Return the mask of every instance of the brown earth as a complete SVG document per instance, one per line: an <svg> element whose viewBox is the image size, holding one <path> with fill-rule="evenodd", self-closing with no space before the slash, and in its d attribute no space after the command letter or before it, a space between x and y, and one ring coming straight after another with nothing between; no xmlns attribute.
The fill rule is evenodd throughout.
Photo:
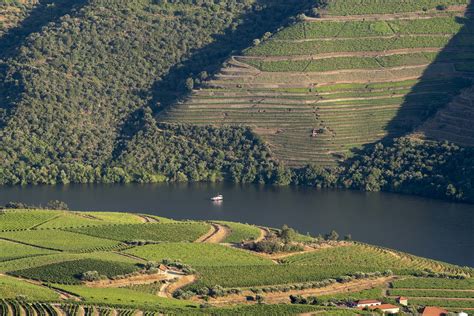
<svg viewBox="0 0 474 316"><path fill-rule="evenodd" d="M157 274L142 274L128 277L123 279L109 280L102 280L90 282L86 282L84 286L95 288L108 288L121 287L131 285L148 284L153 283L159 281L172 279L177 276L166 273L159 273Z"/></svg>
<svg viewBox="0 0 474 316"><path fill-rule="evenodd" d="M336 16L324 15L320 18L316 18L306 17L306 21L314 22L325 21L368 21L389 20L412 19L426 19L446 15L444 12L458 12L463 15L467 10L467 6L450 6L445 11L441 11L434 9L427 11L409 12L405 13L383 14L358 15L342 16Z"/></svg>
<svg viewBox="0 0 474 316"><path fill-rule="evenodd" d="M137 215L140 219L142 222L147 223L157 223L160 221L155 218L145 215L144 215L138 214L140 215Z"/></svg>
<svg viewBox="0 0 474 316"><path fill-rule="evenodd" d="M383 278L359 280L352 281L344 284L338 283L322 288L315 289L295 290L283 292L263 294L266 302L270 304L288 303L290 302L289 295L317 296L335 294L356 292L377 287L388 283L397 278L395 277L383 277ZM245 291L240 295L232 295L215 299L211 299L209 303L219 306L238 304L253 304L256 303L247 301L246 296L254 296L255 294L250 291Z"/></svg>
<svg viewBox="0 0 474 316"><path fill-rule="evenodd" d="M178 281L172 283L166 284L160 289L160 293L157 295L161 296L171 298L173 297L173 293L179 289L184 287L196 281L197 277L194 275L188 275L180 277Z"/></svg>
<svg viewBox="0 0 474 316"><path fill-rule="evenodd" d="M333 58L344 57L375 57L408 54L426 52L438 52L442 50L445 51L444 49L440 48L431 48L410 48L400 49L381 51L376 51L342 52L326 53L322 53L315 55L305 55L283 56L233 56L234 60L241 61L242 65L246 60L280 61L284 61L307 60L313 60ZM259 70L250 65L247 66L254 68L252 69Z"/></svg>
<svg viewBox="0 0 474 316"><path fill-rule="evenodd" d="M219 243L223 242L228 235L230 235L231 232L229 228L223 225L214 223L211 223L211 228L208 233L207 233L196 240L195 242L202 243Z"/></svg>

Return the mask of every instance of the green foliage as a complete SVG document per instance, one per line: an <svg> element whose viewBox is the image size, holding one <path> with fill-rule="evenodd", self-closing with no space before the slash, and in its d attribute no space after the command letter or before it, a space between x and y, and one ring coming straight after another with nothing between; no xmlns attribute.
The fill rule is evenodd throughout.
<svg viewBox="0 0 474 316"><path fill-rule="evenodd" d="M372 288L374 289L370 289L357 292L345 293L318 296L318 300L323 301L329 301L338 300L342 301L353 302L358 300L369 299L367 298L374 299L383 299L382 290L381 288Z"/></svg>
<svg viewBox="0 0 474 316"><path fill-rule="evenodd" d="M240 182L247 183L252 182L271 183L276 176L276 163L272 160L265 144L251 132L249 128L236 128L226 127L218 129L209 126L203 127L161 124L157 126L151 122L131 140L127 148L117 160L117 170L123 170L124 177L118 178L119 182L135 181L142 182L149 182L153 180L153 175L159 174L171 181L218 181L225 178L234 182ZM140 156L140 162L136 158Z"/></svg>
<svg viewBox="0 0 474 316"><path fill-rule="evenodd" d="M135 259L111 252L96 252L92 253L59 253L55 254L38 256L0 262L0 272L6 272L25 269L37 267L56 263L60 263L64 261L70 261L84 259L90 259L111 261L118 262L128 263L133 265L139 262Z"/></svg>
<svg viewBox="0 0 474 316"><path fill-rule="evenodd" d="M474 150L470 148L462 148L456 145L445 142L420 141L407 138L400 138L390 145L377 144L372 150L368 150L350 165L342 180L348 187L359 188L369 191L377 191L381 190L422 195L441 198L457 200L474 201L474 170L471 163L474 158Z"/></svg>
<svg viewBox="0 0 474 316"><path fill-rule="evenodd" d="M412 298L409 302L410 305L421 306L441 306L447 308L474 308L474 300L460 300L432 299Z"/></svg>
<svg viewBox="0 0 474 316"><path fill-rule="evenodd" d="M106 261L91 259L81 259L83 260L68 261L32 268L10 272L10 274L23 277L52 283L75 284L81 283L83 273L91 271L96 271L99 276L104 276L110 278L120 275L128 274L138 270L136 265L127 263L111 261Z"/></svg>
<svg viewBox="0 0 474 316"><path fill-rule="evenodd" d="M437 55L436 53L414 53L410 54L391 55L376 57L340 57L308 60L286 61L265 61L247 60L245 61L263 71L272 72L315 72L330 71L348 69L380 69L394 67L416 65L425 65L434 61ZM372 92L371 96L375 96Z"/></svg>
<svg viewBox="0 0 474 316"><path fill-rule="evenodd" d="M397 257L390 253L381 249L369 247L357 244L352 244L347 246L335 247L320 250L303 254L294 255L284 259L284 262L290 264L306 265L339 266L352 267L352 269L363 268L369 268L373 271L383 271L389 269L403 269L408 268L412 265L405 260L397 259Z"/></svg>
<svg viewBox="0 0 474 316"><path fill-rule="evenodd" d="M53 211L35 210L2 210L0 213L0 231L15 230L26 229L31 228L56 217L59 214Z"/></svg>
<svg viewBox="0 0 474 316"><path fill-rule="evenodd" d="M474 298L474 292L464 291L446 291L443 289L435 290L421 289L409 289L411 290L405 289L395 289L393 290L389 290L389 295L397 296L414 297L428 297L451 298Z"/></svg>
<svg viewBox="0 0 474 316"><path fill-rule="evenodd" d="M280 40L287 40L310 39L346 37L367 37L418 34L454 34L460 31L463 26L463 20L453 14L452 16L437 17L425 19L418 19L366 21L326 21L302 22L283 29L274 36L273 39Z"/></svg>
<svg viewBox="0 0 474 316"><path fill-rule="evenodd" d="M223 242L228 243L239 243L243 241L254 240L259 237L261 232L259 228L253 225L239 223L223 221L217 221L215 222L226 226L230 228L231 232L225 239Z"/></svg>
<svg viewBox="0 0 474 316"><path fill-rule="evenodd" d="M441 48L450 42L450 38L443 35L430 35L428 36L414 35L412 36L402 36L389 39L383 38L365 38L362 42L359 38L339 39L335 39L328 41L313 41L291 42L267 41L256 47L251 48L246 51L246 55L253 56L286 56L307 55L340 52L375 52L407 48ZM465 42L474 40L472 37L466 37L463 42L459 41L456 45L452 44L453 46L464 46Z"/></svg>
<svg viewBox="0 0 474 316"><path fill-rule="evenodd" d="M457 290L455 289L464 290L474 290L474 278L470 278L461 280L457 280L440 278L406 278L408 279L397 280L392 282L392 287L396 289L399 288L409 288L414 289L418 288L423 289L448 289Z"/></svg>
<svg viewBox="0 0 474 316"><path fill-rule="evenodd" d="M55 287L62 289L80 296L83 298L86 303L101 303L106 302L113 305L120 306L127 306L147 309L160 308L164 307L167 308L173 308L196 307L195 303L173 299L163 298L156 295L137 292L123 288L93 288L76 285L55 285Z"/></svg>
<svg viewBox="0 0 474 316"><path fill-rule="evenodd" d="M28 282L24 281L8 276L0 276L0 298L5 299L13 299L17 298L22 297L28 300L37 301L54 301L59 299L59 295L53 291L45 287L32 284Z"/></svg>
<svg viewBox="0 0 474 316"><path fill-rule="evenodd" d="M54 228L65 228L81 226L100 225L114 224L116 222L112 220L104 219L98 217L92 214L83 213L75 212L63 212L58 214L58 216L42 224L35 227L39 229ZM126 216L128 220L132 220L131 216Z"/></svg>
<svg viewBox="0 0 474 316"><path fill-rule="evenodd" d="M231 143L247 150L253 149L254 153L220 147L213 143L212 136L198 141L193 139L198 129L191 130L191 138L172 129L160 132L161 126L150 130L145 122L156 124L154 119L143 114L152 108L156 112L185 95L192 86L197 86L218 69L227 57L249 45L255 39L285 22L289 16L312 6L314 1L274 1L232 0L224 2L206 1L136 1L129 3L99 0L87 1L62 0L59 6L43 6L35 12L36 22L18 29L12 37L17 42L7 43L10 48L0 55L1 62L0 81L2 85L0 97L0 184L122 182L144 182L209 180L216 181L230 168L222 156L228 153L236 170L249 169L249 178L254 178L254 169L267 163L261 160L259 164L252 161L257 156L267 156L264 146L254 147L254 142L246 137L227 139L221 143ZM141 155L134 153L135 146L142 147ZM241 134L243 129L238 129L234 134ZM214 138L220 134L214 130ZM209 156L220 156L216 160Z"/></svg>
<svg viewBox="0 0 474 316"><path fill-rule="evenodd" d="M252 254L246 251L241 250L217 244L203 243L164 243L156 245L149 245L132 248L124 252L149 260L156 261L160 261L168 258L173 260L177 260L190 265L197 269L202 266L235 266L258 265L273 265L272 261Z"/></svg>
<svg viewBox="0 0 474 316"><path fill-rule="evenodd" d="M0 257L0 261L5 261L12 260L20 258L33 256L44 255L54 253L54 251L34 247L5 240L0 240L0 250L1 248Z"/></svg>
<svg viewBox="0 0 474 316"><path fill-rule="evenodd" d="M190 289L199 289L205 286L211 288L216 285L219 285L226 288L263 286L315 282L331 279L335 279L356 271L367 272L375 272L376 268L366 267L355 267L350 265L327 265L323 268L319 265L313 265L309 264L305 265L283 264L277 265L258 265L236 266L208 266L196 267L201 278L195 283L188 287Z"/></svg>
<svg viewBox="0 0 474 316"><path fill-rule="evenodd" d="M0 237L9 239L37 246L56 250L79 251L90 251L94 250L99 251L118 247L121 243L111 240L98 238L76 233L56 230L34 230L30 231L26 231L6 232L0 233Z"/></svg>
<svg viewBox="0 0 474 316"><path fill-rule="evenodd" d="M210 225L204 223L190 222L188 223L157 223L135 224L108 225L106 226L93 226L70 229L70 231L84 234L92 236L123 241L135 241L140 240L178 242L185 241L194 241L209 231Z"/></svg>
<svg viewBox="0 0 474 316"><path fill-rule="evenodd" d="M336 15L348 15L369 14L392 13L406 12L421 11L425 9L431 10L435 9L439 5L465 5L470 2L467 0L440 0L440 1L424 0L347 0L342 1L330 1L327 10L329 14Z"/></svg>

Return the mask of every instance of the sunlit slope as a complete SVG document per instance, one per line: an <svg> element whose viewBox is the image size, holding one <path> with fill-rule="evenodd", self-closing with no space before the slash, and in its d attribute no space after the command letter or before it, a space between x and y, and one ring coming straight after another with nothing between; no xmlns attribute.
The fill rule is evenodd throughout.
<svg viewBox="0 0 474 316"><path fill-rule="evenodd" d="M38 1L30 0L20 0L16 1L0 0L0 38L10 29L16 26L27 16L28 12L34 5Z"/></svg>
<svg viewBox="0 0 474 316"><path fill-rule="evenodd" d="M331 0L319 18L299 17L299 21L245 51L244 56L234 56L205 88L194 92L188 100L169 109L163 116L165 121L221 125L248 125L265 140L276 157L293 166L315 163L321 165L333 165L349 156L353 149L387 138L392 138L408 134L420 126L440 109L456 99L464 88L471 86L472 67L474 60L474 30L467 13L469 0L423 1Z"/></svg>

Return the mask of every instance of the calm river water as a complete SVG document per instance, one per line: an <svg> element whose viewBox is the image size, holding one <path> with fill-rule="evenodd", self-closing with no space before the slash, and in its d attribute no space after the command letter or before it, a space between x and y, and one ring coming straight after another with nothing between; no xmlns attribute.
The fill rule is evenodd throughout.
<svg viewBox="0 0 474 316"><path fill-rule="evenodd" d="M367 193L348 191L316 190L311 188L271 187L248 185L243 186L230 184L167 184L145 185L133 184L129 185L82 185L7 187L0 188L0 205L10 201L20 201L35 204L44 204L48 201L54 199L65 201L71 209L78 210L126 211L152 214L179 219L210 219L229 220L276 227L287 224L303 233L322 234L334 229L341 235L352 234L353 239L405 251L414 254L457 264L474 267L474 205L452 203L416 197L381 193ZM218 193L223 194L225 199L221 204L213 204L208 198Z"/></svg>

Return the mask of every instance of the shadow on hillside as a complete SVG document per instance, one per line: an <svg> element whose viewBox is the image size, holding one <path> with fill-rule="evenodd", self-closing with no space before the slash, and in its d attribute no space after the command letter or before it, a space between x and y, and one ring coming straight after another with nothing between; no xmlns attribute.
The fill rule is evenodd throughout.
<svg viewBox="0 0 474 316"><path fill-rule="evenodd" d="M395 116L388 124L386 129L388 133L381 141L388 144L395 138L410 134L422 125L426 121L434 116L438 110L450 103L465 88L472 86L474 77L474 72L469 73L465 72L454 72L455 67L454 63L473 62L474 58L474 41L469 40L474 38L474 20L473 15L474 11L473 4L469 4L466 15L458 18L458 22L464 24L461 29L449 42L441 51L436 58L427 68L423 73L418 82L406 96L402 105ZM359 155L372 150L374 144L370 144L359 150L354 150L356 160Z"/></svg>
<svg viewBox="0 0 474 316"><path fill-rule="evenodd" d="M225 33L214 36L214 41L210 44L202 48L195 51L187 60L180 64L174 66L164 78L153 85L152 91L153 97L151 102L151 106L156 114L160 112L184 97L190 92L185 86L186 78L195 77L204 70L210 76L216 74L221 67L224 61L234 54L238 54L246 48L252 46L254 39L262 38L266 32L274 33L279 28L288 23L290 18L315 6L315 0L257 0L258 5L264 8L260 10L255 10L240 17L241 23L234 29L231 27L226 30Z"/></svg>
<svg viewBox="0 0 474 316"><path fill-rule="evenodd" d="M25 19L17 26L7 31L0 39L0 128L2 128L7 119L8 113L11 109L12 105L17 101L19 96L22 92L21 78L14 74L10 75L14 80L20 83L10 82L7 78L10 70L6 64L2 62L7 60L16 56L28 37L33 33L40 32L42 28L50 23L58 22L63 15L70 14L86 4L88 0L45 0L36 5Z"/></svg>
<svg viewBox="0 0 474 316"><path fill-rule="evenodd" d="M223 63L232 55L241 53L244 49L252 46L253 40L263 37L266 32L273 33L290 21L291 17L314 7L315 0L256 0L257 4L261 9L252 11L239 17L240 23L235 29L231 26L222 34L215 35L212 43L194 51L188 59L173 66L168 73L160 80L154 83L151 89L151 99L149 105L158 121L160 120L160 114L170 106L175 104L189 95L190 91L186 86L186 78L198 78L200 73L205 72L209 78L216 74L221 68ZM113 158L118 157L129 141L139 130L135 121L135 117L143 117L140 109L131 114L121 128L120 135L113 151Z"/></svg>

